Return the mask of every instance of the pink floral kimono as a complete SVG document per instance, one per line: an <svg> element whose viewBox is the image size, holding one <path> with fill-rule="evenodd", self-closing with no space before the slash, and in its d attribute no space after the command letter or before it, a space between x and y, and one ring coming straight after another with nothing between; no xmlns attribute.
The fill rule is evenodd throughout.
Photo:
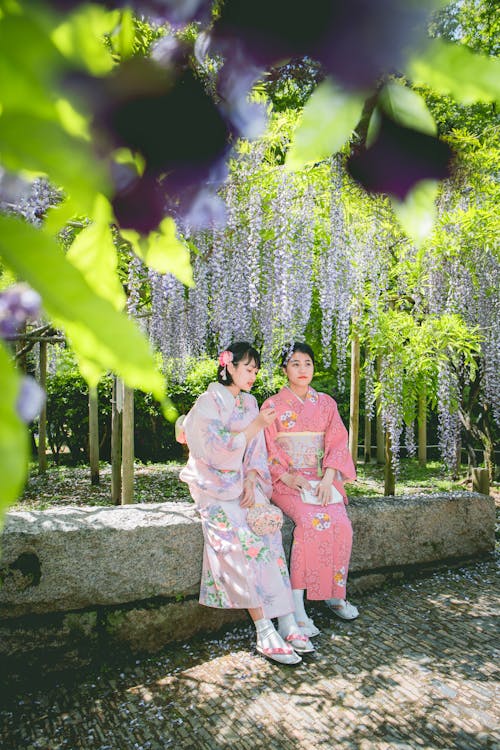
<svg viewBox="0 0 500 750"><path fill-rule="evenodd" d="M271 494L271 484L264 438L262 431L247 444L243 430L258 414L257 402L251 394L241 393L235 398L225 386L213 382L198 399L182 424L190 453L187 464L180 474L180 478L187 483L201 517L205 543L199 603L216 608L263 608L264 616L269 619L293 612L293 605L290 583L280 532L262 536L255 535L246 524L247 510L239 506L245 474L252 469L257 471L256 498L257 503L266 503Z"/></svg>
<svg viewBox="0 0 500 750"><path fill-rule="evenodd" d="M263 408L273 406L276 410L276 419L265 431L273 488L272 501L295 522L290 569L292 589L306 589L308 600L322 600L333 598L345 598L346 585L352 544L352 527L346 512L347 497L342 482L356 479L356 472L349 452L347 431L338 413L337 406L333 398L310 387L303 401L285 386L274 396L264 402ZM318 481L327 467L337 470L333 485L341 493L343 501L325 506L306 504L298 491L290 488L279 480L282 474L298 472L309 480Z"/></svg>

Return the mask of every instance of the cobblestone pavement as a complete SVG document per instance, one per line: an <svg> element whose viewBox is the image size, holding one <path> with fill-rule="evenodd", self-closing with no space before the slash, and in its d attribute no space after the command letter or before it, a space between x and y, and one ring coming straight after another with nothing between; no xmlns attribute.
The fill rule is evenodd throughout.
<svg viewBox="0 0 500 750"><path fill-rule="evenodd" d="M53 684L20 696L4 696L0 718L0 746L5 750L79 750L229 749L350 748L361 750L500 749L498 672L495 652L500 588L494 562L489 561L356 597L362 615L353 623L332 622L324 605L313 607L313 614L323 633L316 639L317 651L295 668L284 668L265 661L253 651L253 629L250 624L237 625L216 637L206 637L163 650L160 655L107 667L72 684Z"/></svg>

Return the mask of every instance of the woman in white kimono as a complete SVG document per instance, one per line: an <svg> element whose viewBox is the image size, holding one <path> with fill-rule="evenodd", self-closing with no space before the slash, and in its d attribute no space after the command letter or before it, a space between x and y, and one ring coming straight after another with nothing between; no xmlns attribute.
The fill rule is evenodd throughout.
<svg viewBox="0 0 500 750"><path fill-rule="evenodd" d="M314 650L311 641L302 634L295 620L289 577L280 531L259 536L251 530L247 522L247 511L256 504L269 504L271 486L263 430L274 418L274 409L259 410L255 398L247 392L252 388L260 365L260 354L247 342L236 342L219 355L218 382L210 384L206 392L199 397L182 424L182 431L189 448L189 460L179 476L188 485L201 517L205 544L199 603L216 608L246 608L255 624L257 635L257 652L273 660L285 664L295 664L301 661L299 654ZM270 621L279 616L279 633Z"/></svg>

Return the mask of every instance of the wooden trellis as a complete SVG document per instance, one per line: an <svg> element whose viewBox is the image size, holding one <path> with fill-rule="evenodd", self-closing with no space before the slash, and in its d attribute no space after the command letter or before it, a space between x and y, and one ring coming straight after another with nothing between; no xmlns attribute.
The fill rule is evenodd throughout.
<svg viewBox="0 0 500 750"><path fill-rule="evenodd" d="M111 432L111 467L112 475L111 490L112 500L115 505L132 503L134 494L134 391L124 385L122 380L113 375L112 417ZM39 357L39 384L45 391L47 382L47 349L50 344L66 343L65 337L55 332L50 324L45 324L31 331L24 331L8 338L16 347L15 359L22 370L26 372L26 356L38 342L40 346ZM99 484L99 439L98 416L98 389L92 386L89 390L89 451L91 484L95 485ZM45 402L39 414L38 444L37 448L39 473L44 474L47 469L47 408Z"/></svg>

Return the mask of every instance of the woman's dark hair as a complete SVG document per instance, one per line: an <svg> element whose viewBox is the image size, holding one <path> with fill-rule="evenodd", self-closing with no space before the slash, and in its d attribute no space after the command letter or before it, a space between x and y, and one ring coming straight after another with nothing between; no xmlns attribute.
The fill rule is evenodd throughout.
<svg viewBox="0 0 500 750"><path fill-rule="evenodd" d="M308 355L311 359L314 367L315 362L313 350L308 344L300 342L292 342L283 348L281 356L281 366L285 368L294 352L299 352Z"/></svg>
<svg viewBox="0 0 500 750"><path fill-rule="evenodd" d="M225 349L233 354L232 364L235 366L242 361L250 362L253 360L259 370L261 363L260 354L249 342L233 342ZM219 364L218 368L217 377L218 382L229 387L233 382L232 377L226 368L226 379L222 379L222 373L225 368Z"/></svg>

